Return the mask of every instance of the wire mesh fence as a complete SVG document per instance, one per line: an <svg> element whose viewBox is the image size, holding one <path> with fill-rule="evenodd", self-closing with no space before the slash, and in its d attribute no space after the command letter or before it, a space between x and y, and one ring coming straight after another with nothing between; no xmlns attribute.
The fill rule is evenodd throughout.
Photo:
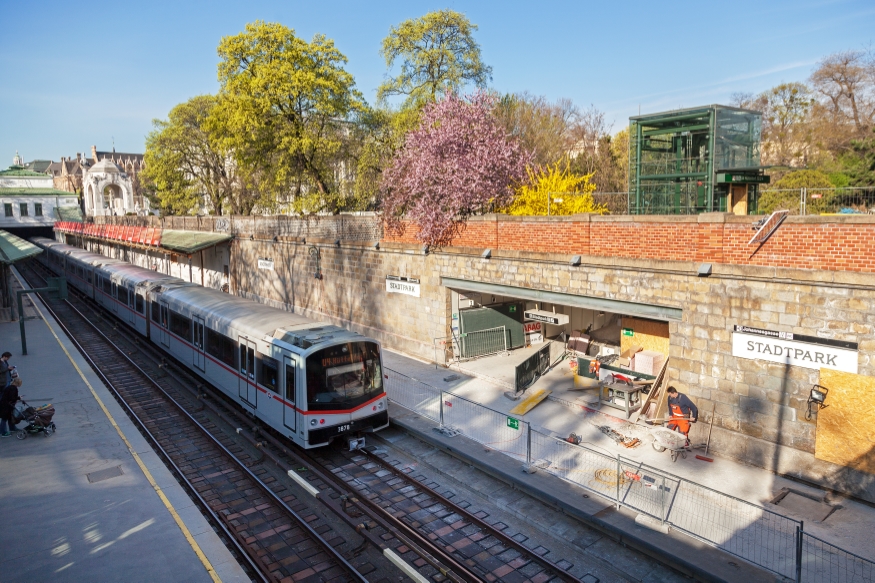
<svg viewBox="0 0 875 583"><path fill-rule="evenodd" d="M801 539L799 561L796 581L800 583L875 583L875 562L863 558L842 549L808 533L800 532Z"/></svg>
<svg viewBox="0 0 875 583"><path fill-rule="evenodd" d="M875 185L866 187L820 188L772 189L762 189L759 193L758 209L767 215L775 210L788 210L790 214L797 215L840 214L846 215L861 214L875 214Z"/></svg>
<svg viewBox="0 0 875 583"><path fill-rule="evenodd" d="M875 563L851 553L804 532L802 523L757 505L638 462L582 445L577 445L534 428L526 422L446 391L442 391L387 368L386 388L390 401L439 423L442 429L450 429L491 448L599 495L613 503L647 515L687 534L779 575L798 582L875 583Z"/></svg>

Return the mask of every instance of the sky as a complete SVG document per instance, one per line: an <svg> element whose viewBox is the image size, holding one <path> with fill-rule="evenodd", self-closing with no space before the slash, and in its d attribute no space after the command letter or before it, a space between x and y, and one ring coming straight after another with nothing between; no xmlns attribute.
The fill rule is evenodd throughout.
<svg viewBox="0 0 875 583"><path fill-rule="evenodd" d="M242 32L246 24L258 20L283 23L307 41L319 32L332 39L348 60L347 68L370 103L388 70L378 51L391 26L445 7L464 13L480 29L475 33L485 63L493 68L491 88L503 93L527 92L553 100L567 97L584 109L591 105L604 112L615 133L627 125L630 116L713 103L727 103L734 92L758 93L783 82L805 81L821 58L837 51L866 49L875 41L875 3L870 0L738 0L734 2L572 1L459 1L382 0L378 2L328 0L310 1L289 0L116 2L107 4L0 0L0 167L5 168L18 150L25 160L53 159L98 149L142 154L153 119L166 119L171 108L197 95L218 92L216 48L222 37Z"/></svg>

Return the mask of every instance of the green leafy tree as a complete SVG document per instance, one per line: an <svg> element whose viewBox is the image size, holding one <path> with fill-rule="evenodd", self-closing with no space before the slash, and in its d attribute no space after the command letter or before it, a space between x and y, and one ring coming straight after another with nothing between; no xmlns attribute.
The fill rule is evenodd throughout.
<svg viewBox="0 0 875 583"><path fill-rule="evenodd" d="M141 178L151 203L168 214L190 214L205 208L220 215L239 210L233 203L236 187L236 173L228 155L210 130L208 120L217 102L216 96L202 94L171 109L167 120L153 120L153 131L146 137L145 166Z"/></svg>
<svg viewBox="0 0 875 583"><path fill-rule="evenodd" d="M267 212L284 206L293 211L339 211L343 208L350 142L355 120L366 108L363 98L356 89L352 75L343 68L347 60L330 39L318 34L309 43L297 37L294 31L280 24L259 21L246 25L245 32L223 38L218 48L219 62L220 101L215 112L216 125L224 128L223 144L234 156L250 186L257 180L260 194L258 205Z"/></svg>
<svg viewBox="0 0 875 583"><path fill-rule="evenodd" d="M821 212L830 202L833 185L828 175L818 170L797 170L787 174L777 181L768 189L762 192L759 202L759 210L767 214L784 209L789 210L793 213L798 213L800 209L801 189L806 188L810 194L812 190L822 197L818 199L808 199L808 213L814 213ZM815 191L825 189L825 191L819 193Z"/></svg>
<svg viewBox="0 0 875 583"><path fill-rule="evenodd" d="M483 88L491 77L491 68L482 64L479 46L472 36L478 27L471 23L465 15L451 10L441 10L429 13L422 17L405 21L396 27L391 27L389 35L383 40L381 52L390 71L400 61L400 71L397 76L388 78L378 89L377 96L380 101L392 95L406 95L408 104L421 104L428 101L433 102L450 92L458 92L468 83Z"/></svg>

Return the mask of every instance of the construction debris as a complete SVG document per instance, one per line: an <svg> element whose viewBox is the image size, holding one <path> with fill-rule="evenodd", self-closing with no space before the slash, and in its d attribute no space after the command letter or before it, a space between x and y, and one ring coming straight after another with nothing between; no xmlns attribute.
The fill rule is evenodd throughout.
<svg viewBox="0 0 875 583"><path fill-rule="evenodd" d="M598 426L599 430L617 443L617 444L627 448L634 448L640 444L640 440L637 438L630 438L623 435L608 426Z"/></svg>

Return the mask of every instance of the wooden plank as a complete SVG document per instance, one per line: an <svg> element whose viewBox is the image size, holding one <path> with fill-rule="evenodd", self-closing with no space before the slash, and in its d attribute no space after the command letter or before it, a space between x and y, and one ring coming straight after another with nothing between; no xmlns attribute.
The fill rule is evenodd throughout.
<svg viewBox="0 0 875 583"><path fill-rule="evenodd" d="M875 378L852 373L828 369L820 369L819 384L829 390L825 402L827 406L817 412L817 421L815 441L815 458L871 474L875 473L875 409L872 405L875 400Z"/></svg>
<svg viewBox="0 0 875 583"><path fill-rule="evenodd" d="M659 415L664 405L665 397L665 382L667 369L669 362L669 358L666 358L659 373L651 386L651 389L646 399L642 404L640 408L630 416L630 423L636 423L640 417L644 416L645 419Z"/></svg>
<svg viewBox="0 0 875 583"><path fill-rule="evenodd" d="M510 414L520 415L524 415L549 396L553 391L542 389L538 389L521 401L518 405L511 409Z"/></svg>

